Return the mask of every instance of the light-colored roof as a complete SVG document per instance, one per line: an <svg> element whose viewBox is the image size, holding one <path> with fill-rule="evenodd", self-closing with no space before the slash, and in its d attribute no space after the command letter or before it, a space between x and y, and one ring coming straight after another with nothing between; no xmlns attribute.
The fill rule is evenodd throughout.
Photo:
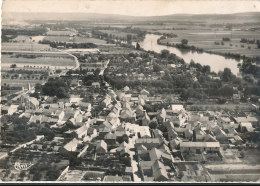
<svg viewBox="0 0 260 186"><path fill-rule="evenodd" d="M192 148L202 148L206 147L213 148L218 147L219 149L220 145L219 142L180 142L180 147L183 148L181 147Z"/></svg>
<svg viewBox="0 0 260 186"><path fill-rule="evenodd" d="M144 117L142 119L144 120L145 119L149 121L150 121L150 117L148 116L147 112L145 112Z"/></svg>
<svg viewBox="0 0 260 186"><path fill-rule="evenodd" d="M28 97L28 100L33 104L37 106L38 104L39 106L39 102L36 98L32 97Z"/></svg>
<svg viewBox="0 0 260 186"><path fill-rule="evenodd" d="M234 119L238 122L236 123L249 122L257 122L258 121L257 118L253 117L237 117Z"/></svg>
<svg viewBox="0 0 260 186"><path fill-rule="evenodd" d="M77 148L79 142L75 137L74 139L67 143L64 147L67 151L75 151Z"/></svg>
<svg viewBox="0 0 260 186"><path fill-rule="evenodd" d="M136 139L136 144L150 144L148 143L157 144L162 144L162 142L163 142L161 138L140 138Z"/></svg>
<svg viewBox="0 0 260 186"><path fill-rule="evenodd" d="M184 108L183 105L171 105L172 110L175 111L180 111Z"/></svg>

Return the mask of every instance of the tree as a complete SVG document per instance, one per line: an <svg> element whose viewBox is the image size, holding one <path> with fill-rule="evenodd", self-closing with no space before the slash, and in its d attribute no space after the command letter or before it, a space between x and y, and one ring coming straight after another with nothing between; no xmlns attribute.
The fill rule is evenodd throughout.
<svg viewBox="0 0 260 186"><path fill-rule="evenodd" d="M132 35L131 34L127 34L127 43L131 43L132 39Z"/></svg>
<svg viewBox="0 0 260 186"><path fill-rule="evenodd" d="M188 44L188 40L186 39L182 39L181 41L182 45L187 45Z"/></svg>
<svg viewBox="0 0 260 186"><path fill-rule="evenodd" d="M101 71L101 70L102 69L98 68L94 71L94 75L97 77L98 77Z"/></svg>
<svg viewBox="0 0 260 186"><path fill-rule="evenodd" d="M231 70L229 68L225 68L222 77L223 75L222 79L223 77L223 81L227 82L231 80L232 74Z"/></svg>
<svg viewBox="0 0 260 186"><path fill-rule="evenodd" d="M155 72L159 72L163 69L162 68L160 65L156 64L154 64L153 67L153 71Z"/></svg>
<svg viewBox="0 0 260 186"><path fill-rule="evenodd" d="M190 95L189 91L185 90L187 89L182 89L182 91L180 95L181 100L186 101L187 101Z"/></svg>
<svg viewBox="0 0 260 186"><path fill-rule="evenodd" d="M205 73L210 73L211 69L209 65L206 65L202 67L202 72Z"/></svg>
<svg viewBox="0 0 260 186"><path fill-rule="evenodd" d="M63 71L61 69L57 69L56 72L57 73L61 73Z"/></svg>
<svg viewBox="0 0 260 186"><path fill-rule="evenodd" d="M11 63L10 68L16 68L18 66L16 64L12 64Z"/></svg>
<svg viewBox="0 0 260 186"><path fill-rule="evenodd" d="M139 50L140 50L140 45L137 41L136 45L136 49Z"/></svg>
<svg viewBox="0 0 260 186"><path fill-rule="evenodd" d="M163 58L167 58L168 57L170 53L169 50L165 50L165 49L161 51L161 57Z"/></svg>
<svg viewBox="0 0 260 186"><path fill-rule="evenodd" d="M42 86L42 89L43 95L53 96L57 96L59 98L68 98L69 96L68 94L69 88L68 84L63 80L58 78L56 79L52 79L50 78L46 84Z"/></svg>
<svg viewBox="0 0 260 186"><path fill-rule="evenodd" d="M154 129L156 129L158 127L158 123L156 121L152 121L149 125L149 128Z"/></svg>

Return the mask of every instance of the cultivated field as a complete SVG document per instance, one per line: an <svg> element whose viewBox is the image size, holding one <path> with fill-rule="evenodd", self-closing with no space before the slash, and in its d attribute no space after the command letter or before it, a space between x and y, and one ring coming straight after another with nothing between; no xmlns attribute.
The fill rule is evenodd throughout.
<svg viewBox="0 0 260 186"><path fill-rule="evenodd" d="M31 58L17 57L14 55L2 55L1 63L1 67L4 68L10 68L11 63L12 64L17 64L15 65L19 68L24 68L24 66L29 66L34 67L34 68L38 66L41 67L47 66L60 67L68 66L70 67L75 66L75 63L73 58L69 56L67 56L61 57L53 55L53 57L47 57L43 55L44 56L38 56L35 58Z"/></svg>
<svg viewBox="0 0 260 186"><path fill-rule="evenodd" d="M22 42L17 43L6 42L2 43L1 48L2 46L2 51L53 51L53 47L52 49L49 45L34 43L36 42L28 43L30 42L20 43Z"/></svg>
<svg viewBox="0 0 260 186"><path fill-rule="evenodd" d="M12 79L2 79L1 82L2 87L4 85L9 85L11 87L21 87L28 88L29 84L32 86L33 86L37 83L43 84L42 83L46 82L46 80L41 80L37 79L31 80L33 79L28 80L14 79L16 80Z"/></svg>

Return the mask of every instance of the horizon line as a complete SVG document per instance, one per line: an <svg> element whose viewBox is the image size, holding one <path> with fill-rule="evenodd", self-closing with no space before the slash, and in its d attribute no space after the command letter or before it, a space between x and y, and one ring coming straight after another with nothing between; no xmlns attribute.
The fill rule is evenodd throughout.
<svg viewBox="0 0 260 186"><path fill-rule="evenodd" d="M24 13L28 14L39 13L48 13L65 14L89 14L106 15L124 16L133 17L160 17L165 16L182 15L231 15L238 14L255 13L260 13L260 11L247 11L243 12L227 13L175 13L171 14L157 15L147 15L149 16L141 15L130 15L124 14L108 13L104 13L86 12L49 12L45 11L37 12L36 11L32 12L16 11L18 12L6 12L2 11L2 14L9 13Z"/></svg>

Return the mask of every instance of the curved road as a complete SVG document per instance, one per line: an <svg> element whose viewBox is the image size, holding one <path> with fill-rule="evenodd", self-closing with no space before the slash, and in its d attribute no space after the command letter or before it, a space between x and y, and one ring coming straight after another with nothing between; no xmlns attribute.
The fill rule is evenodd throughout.
<svg viewBox="0 0 260 186"><path fill-rule="evenodd" d="M74 70L78 69L80 65L78 61L77 57L72 54L68 52L64 51L58 49L58 51L59 51L63 53L67 54L73 57L76 64L77 65L73 68L71 69Z"/></svg>

